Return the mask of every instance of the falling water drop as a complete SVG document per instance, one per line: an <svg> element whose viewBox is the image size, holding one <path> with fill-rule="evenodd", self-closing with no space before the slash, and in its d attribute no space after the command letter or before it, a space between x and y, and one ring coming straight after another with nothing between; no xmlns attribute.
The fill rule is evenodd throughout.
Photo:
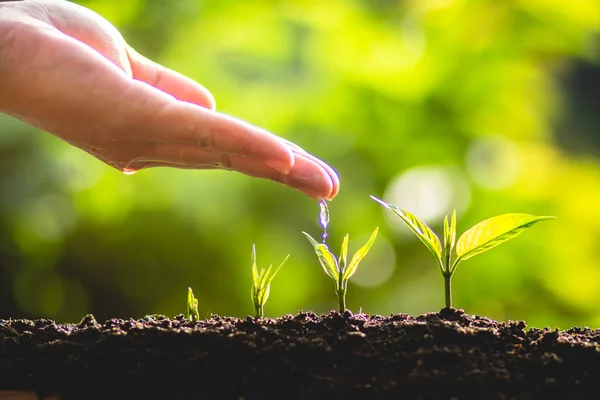
<svg viewBox="0 0 600 400"><path fill-rule="evenodd" d="M323 229L322 239L324 244L325 244L327 236L327 227L329 223L330 215L329 217L329 212L326 200L322 200L319 204L320 208L319 218L319 222Z"/></svg>

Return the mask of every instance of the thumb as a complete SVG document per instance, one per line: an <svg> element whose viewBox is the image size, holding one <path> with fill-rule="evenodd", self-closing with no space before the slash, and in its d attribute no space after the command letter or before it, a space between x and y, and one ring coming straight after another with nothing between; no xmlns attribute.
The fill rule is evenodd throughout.
<svg viewBox="0 0 600 400"><path fill-rule="evenodd" d="M142 81L174 97L178 100L192 103L211 110L215 110L216 106L213 95L203 86L191 79L183 75L154 62L141 55L130 46L126 45L126 50L131 68L133 78L137 80Z"/></svg>

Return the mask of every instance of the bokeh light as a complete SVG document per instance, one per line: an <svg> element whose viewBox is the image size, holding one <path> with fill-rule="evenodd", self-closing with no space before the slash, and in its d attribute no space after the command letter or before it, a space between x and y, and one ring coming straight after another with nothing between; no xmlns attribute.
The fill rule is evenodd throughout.
<svg viewBox="0 0 600 400"><path fill-rule="evenodd" d="M385 192L384 199L388 202L396 205L401 208L408 210L426 222L440 222L446 214L451 214L454 208L460 214L468 208L470 201L470 188L467 182L458 171L449 168L435 167L415 167L404 172L392 180ZM385 214L395 226L402 226L399 220L387 211Z"/></svg>

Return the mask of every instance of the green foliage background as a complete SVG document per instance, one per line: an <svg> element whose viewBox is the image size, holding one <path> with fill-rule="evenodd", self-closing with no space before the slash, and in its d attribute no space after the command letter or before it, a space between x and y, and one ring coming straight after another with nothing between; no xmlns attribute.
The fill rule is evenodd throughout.
<svg viewBox="0 0 600 400"><path fill-rule="evenodd" d="M332 164L341 176L342 192L331 204L330 246L337 250L345 233L350 233L351 253L380 225L380 236L348 286L348 305L351 310L382 314L438 311L443 305L443 280L429 251L387 211L368 198L370 193L410 209L441 234L443 215L457 208L459 234L483 218L507 212L558 216L558 220L538 225L513 241L460 265L453 281L455 306L500 320L524 319L532 326L600 325L600 162L598 152L600 102L589 86L600 79L600 3L594 0L403 0L302 0L298 1L224 0L80 0L118 26L129 43L144 54L203 83L215 95L218 109L288 138ZM200 313L244 316L252 313L250 256L252 244L256 243L259 268L279 263L288 253L292 255L272 284L266 315L273 316L311 309L322 313L337 307L334 289L301 231L319 235L318 203L289 188L229 172L152 169L127 177L54 137L0 115L0 317L45 317L74 322L90 311L100 318L184 313L188 285L198 297Z"/></svg>

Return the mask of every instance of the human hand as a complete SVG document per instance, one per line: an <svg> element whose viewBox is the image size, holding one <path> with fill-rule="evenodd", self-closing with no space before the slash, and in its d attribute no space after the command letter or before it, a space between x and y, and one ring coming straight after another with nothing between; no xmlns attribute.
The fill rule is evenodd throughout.
<svg viewBox="0 0 600 400"><path fill-rule="evenodd" d="M210 92L193 80L148 60L129 47L115 27L94 12L65 0L25 0L0 2L0 112L6 113L59 137L121 171L131 173L144 168L163 166L194 169L223 169L234 170L250 176L269 179L291 186L316 199L333 199L339 190L339 179L334 170L325 163L291 143L257 127L215 111L215 102Z"/></svg>

